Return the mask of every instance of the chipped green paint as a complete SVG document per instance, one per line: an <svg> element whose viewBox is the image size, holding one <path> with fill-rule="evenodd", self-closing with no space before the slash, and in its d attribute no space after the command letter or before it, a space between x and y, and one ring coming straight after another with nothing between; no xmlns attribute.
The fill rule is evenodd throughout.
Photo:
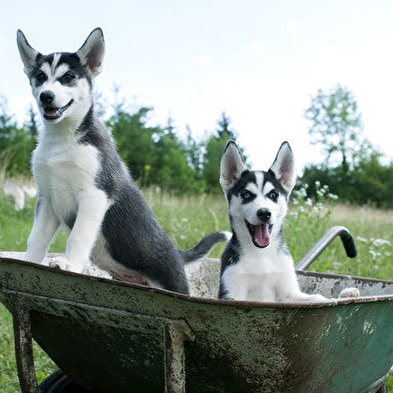
<svg viewBox="0 0 393 393"><path fill-rule="evenodd" d="M164 391L166 379L171 378L175 380L168 391L207 392L335 392L357 393L368 392L375 387L375 383L387 374L393 362L393 282L311 273L299 273L300 286L308 292L317 291L329 297L335 296L346 285L356 286L365 297L314 304L236 302L194 298L161 290L69 273L6 258L0 258L0 300L11 310L14 297L30 313L33 336L53 360L78 383L107 392L149 391Z"/></svg>

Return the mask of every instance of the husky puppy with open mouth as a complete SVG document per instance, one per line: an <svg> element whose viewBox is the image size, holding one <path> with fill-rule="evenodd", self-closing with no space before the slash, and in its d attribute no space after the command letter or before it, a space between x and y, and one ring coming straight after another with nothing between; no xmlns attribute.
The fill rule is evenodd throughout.
<svg viewBox="0 0 393 393"><path fill-rule="evenodd" d="M222 155L220 173L220 182L228 203L229 217L233 235L226 247L221 260L221 275L219 291L219 298L225 299L277 302L290 301L298 302L309 301L326 301L325 297L319 294L308 294L301 292L297 281L293 260L282 238L282 229L287 209L288 198L295 184L296 178L293 153L287 141L282 144L272 165L268 171L252 171L247 168L234 141L229 141ZM344 290L340 297L351 296L358 296L357 289L350 288L354 291Z"/></svg>
<svg viewBox="0 0 393 393"><path fill-rule="evenodd" d="M95 77L101 72L105 48L102 30L98 28L93 30L81 48L76 53L60 52L44 55L33 48L19 29L17 33L18 49L44 124L40 131L38 144L33 154L32 167L38 190L38 199L33 227L28 240L26 259L38 263L43 263L50 244L60 224L70 232L64 256L53 258L51 265L79 273L83 272L91 260L100 268L123 277L134 277L139 275L151 285L188 294L188 286L184 270L184 263L196 260L207 254L216 243L228 240L224 232L216 232L207 236L193 249L185 251L179 250L159 226L151 210L120 159L111 136L95 115L93 97L93 85Z"/></svg>

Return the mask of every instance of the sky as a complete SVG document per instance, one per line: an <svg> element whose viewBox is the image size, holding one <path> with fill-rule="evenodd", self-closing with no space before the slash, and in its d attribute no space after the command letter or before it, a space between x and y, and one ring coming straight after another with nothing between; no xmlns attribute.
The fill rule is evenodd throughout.
<svg viewBox="0 0 393 393"><path fill-rule="evenodd" d="M298 169L309 163L320 163L324 158L320 146L311 145L308 131L310 124L303 116L318 89L329 90L339 83L353 92L362 115L365 136L389 158L393 158L393 97L393 1L387 0L274 1L256 0L201 0L79 1L69 0L65 2L19 0L3 2L0 18L0 94L7 98L9 111L20 123L27 118L27 109L33 101L16 46L16 32L19 27L34 48L45 54L60 51L77 51L92 29L99 26L104 30L106 49L103 73L97 77L96 86L103 96L113 100L113 84L120 85L120 93L130 104L154 107L151 122L163 125L172 118L180 136L185 135L186 125L190 127L195 138L201 139L214 129L224 110L238 134L238 142L244 149L255 169L268 170L281 143L286 139L293 148Z"/></svg>

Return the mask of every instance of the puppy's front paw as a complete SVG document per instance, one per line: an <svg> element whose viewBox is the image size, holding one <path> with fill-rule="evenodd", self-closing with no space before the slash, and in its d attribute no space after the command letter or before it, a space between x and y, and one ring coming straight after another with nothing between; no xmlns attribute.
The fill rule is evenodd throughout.
<svg viewBox="0 0 393 393"><path fill-rule="evenodd" d="M71 264L68 260L68 259L62 256L56 256L54 257L50 257L49 260L48 264L50 267L68 271L74 271Z"/></svg>
<svg viewBox="0 0 393 393"><path fill-rule="evenodd" d="M312 295L308 295L310 296L309 300L313 302L320 302L327 301L328 299L322 295L318 294L310 294Z"/></svg>
<svg viewBox="0 0 393 393"><path fill-rule="evenodd" d="M360 296L360 293L358 289L353 287L349 287L342 290L339 295L339 298L355 298Z"/></svg>

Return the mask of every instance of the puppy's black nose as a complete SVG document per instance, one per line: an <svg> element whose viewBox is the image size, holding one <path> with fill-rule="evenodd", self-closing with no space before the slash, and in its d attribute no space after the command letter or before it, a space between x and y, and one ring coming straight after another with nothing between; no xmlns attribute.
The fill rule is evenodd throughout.
<svg viewBox="0 0 393 393"><path fill-rule="evenodd" d="M55 97L55 94L51 91L43 91L40 95L40 101L44 104L49 104L53 102Z"/></svg>
<svg viewBox="0 0 393 393"><path fill-rule="evenodd" d="M257 215L260 220L264 223L265 223L269 220L271 216L271 212L267 209L260 209L257 211Z"/></svg>

